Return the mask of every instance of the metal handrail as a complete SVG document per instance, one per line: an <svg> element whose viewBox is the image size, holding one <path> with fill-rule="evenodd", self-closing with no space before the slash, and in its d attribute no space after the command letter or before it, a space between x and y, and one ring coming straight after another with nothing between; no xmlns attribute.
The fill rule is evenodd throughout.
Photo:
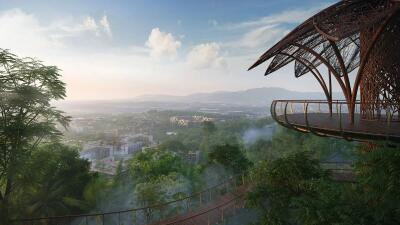
<svg viewBox="0 0 400 225"><path fill-rule="evenodd" d="M177 202L186 200L219 186L228 184L230 181L235 180L235 190L237 190L236 181L237 177L241 177L241 187L245 187L245 185L251 184L253 182L252 180L251 171L247 171L243 173L233 176L218 184L189 196L176 200L167 202L162 204L158 204L145 207L125 210L111 212L99 213L85 214L73 215L59 216L49 217L31 218L29 219L15 220L11 222L29 222L33 224L33 222L40 222L44 220L51 222L55 220L66 219L73 219L80 218L85 219L87 225L88 223L87 217L95 217L102 216L101 220L104 225L105 217L107 215L114 214L118 215L118 221L120 221L122 213L133 212L144 210L152 208L159 208L166 205ZM162 220L155 221L152 223L158 224L169 225L176 224L181 222L190 220L226 206L239 199L243 197L245 193L242 193L238 195L235 194L233 198L204 211L200 211L200 212L183 219L179 219L176 221L160 223ZM339 170L342 171L352 171L352 169L338 169L326 169L329 171ZM337 166L338 162L321 162L321 164L333 164ZM223 222L224 218L224 212L222 209L221 216ZM250 180L246 182L245 178L247 174ZM345 165L350 165L352 164L346 163L339 163ZM246 187L246 190L251 189L248 187ZM210 219L208 216L208 222ZM168 219L167 217L163 219Z"/></svg>
<svg viewBox="0 0 400 225"><path fill-rule="evenodd" d="M13 223L28 222L41 221L45 220L49 221L53 220L72 219L103 216L112 214L119 215L122 213L134 212L143 211L150 209L158 209L179 202L184 202L185 200L189 200L198 196L200 196L204 193L209 192L232 181L237 179L237 178L241 177L244 183L244 176L250 172L248 171L232 176L219 183L201 191L193 193L192 195L181 198L163 203L151 205L144 207L129 209L116 211L104 212L91 213L83 214L76 214L59 216L45 217L41 217L21 219L12 220L11 222Z"/></svg>
<svg viewBox="0 0 400 225"><path fill-rule="evenodd" d="M346 104L347 106L348 102L345 100L334 100L330 101L326 100L317 100L313 99L309 100L294 100L280 99L276 99L278 100L273 100L273 102L281 102L300 103L321 103L326 104L330 103L341 104ZM362 101L358 100L353 103L357 104L366 103L376 104L376 102L372 101ZM397 105L392 102L386 101L381 101L380 103L392 105Z"/></svg>
<svg viewBox="0 0 400 225"><path fill-rule="evenodd" d="M346 105L348 107L349 104L344 100L336 100L332 101L320 100L274 100L271 105L271 109L270 109L272 117L275 119L277 117L276 106L279 102L281 106L284 104L286 105L291 104L291 109L293 112L293 104L303 104L303 110L305 114L305 106L311 104L318 104L318 113L322 113L321 110L321 104L326 104L330 109L331 105L335 105L336 107L336 114L341 115L342 115L341 109L342 105ZM400 120L400 113L398 110L394 110L391 108L392 106L397 108L400 106L399 105L395 103L391 103L383 101L384 102L380 102L385 105L386 117L385 117L380 116L375 119L385 118L391 120L387 122L392 122L394 118L394 116L397 112L399 119L397 120ZM360 106L366 104L368 105L368 102L362 101L357 101L353 104ZM283 115L284 115L288 114L285 106L285 110L281 110ZM357 108L356 106L355 111L357 114L361 114L361 110L357 110L358 106ZM376 102L369 102L372 104L376 104ZM363 118L361 119L365 120L369 119ZM330 112L325 112L328 113L332 113ZM287 122L286 120L285 118L285 122Z"/></svg>
<svg viewBox="0 0 400 225"><path fill-rule="evenodd" d="M357 106L353 109L355 114L351 114L351 110L349 104L344 100L274 100L271 105L271 114L274 120L283 126L305 133L309 133L310 132L320 136L327 136L338 137L350 140L361 140L380 139L385 139L400 142L400 132L393 131L394 127L392 124L395 122L400 122L400 118L399 105L395 103L391 103L387 101L379 102L383 107L369 107L368 103L372 105L378 104L375 102L357 101L353 104ZM312 115L321 114L329 115L330 117L337 116L337 125L327 127L316 125L310 118L311 113ZM357 118L361 121L385 121L385 123L380 123L385 126L380 130L376 130L372 128L366 130L357 128L359 122L354 121L354 115L359 115ZM377 112L372 116L367 115L361 108L365 106ZM289 117L287 108L290 104L291 111L290 115L297 114L297 115L304 114L304 119L300 122L300 117ZM285 105L285 110L277 112L276 105ZM301 108L302 106L302 112L293 112ZM297 118L297 121L292 121L293 118Z"/></svg>

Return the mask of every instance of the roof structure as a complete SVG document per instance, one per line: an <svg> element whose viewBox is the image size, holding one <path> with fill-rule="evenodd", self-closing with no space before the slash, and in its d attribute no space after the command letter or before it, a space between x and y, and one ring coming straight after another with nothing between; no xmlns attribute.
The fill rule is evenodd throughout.
<svg viewBox="0 0 400 225"><path fill-rule="evenodd" d="M294 62L294 74L296 79L310 72L316 79L322 88L326 96L326 102L305 100L298 102L283 100L273 102L271 109L271 115L283 125L301 131L310 132L318 130L319 135L325 135L348 138L377 139L392 139L400 142L400 9L400 0L343 0L321 11L301 24L266 52L251 66L249 70L269 60L270 62L264 75L268 75L293 62ZM319 110L322 103L327 106L327 111L324 116L319 112L311 117L315 119L314 124L307 118L307 106L317 103ZM332 96L332 77L336 80L342 91L345 100L333 101ZM287 115L288 104L294 112L297 105L303 105L304 116ZM279 114L275 109L278 105L285 105ZM320 70L322 66L326 67L328 73L323 74ZM296 118L296 124L290 123L290 117ZM348 121L343 121L342 116L348 117ZM354 79L350 79L350 73L355 75ZM342 114L342 106L347 107ZM336 105L336 114L332 111ZM313 129L309 125L313 124ZM377 126L381 130L376 130Z"/></svg>
<svg viewBox="0 0 400 225"><path fill-rule="evenodd" d="M348 72L352 71L360 65L360 31L371 26L393 14L399 7L398 1L378 0L343 0L323 10L307 20L297 27L280 41L262 55L249 69L250 70L270 59L273 58L265 73L267 75L285 66L295 60L295 76L299 77L310 71L310 68L316 68L324 62L319 57L306 50L311 49L317 53L329 62L337 73L343 76L341 69L335 54L334 42L343 57L344 63Z"/></svg>

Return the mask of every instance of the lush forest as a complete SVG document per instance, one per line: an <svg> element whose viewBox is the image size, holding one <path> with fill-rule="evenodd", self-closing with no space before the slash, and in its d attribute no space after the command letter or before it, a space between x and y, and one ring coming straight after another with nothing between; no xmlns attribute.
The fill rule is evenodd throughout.
<svg viewBox="0 0 400 225"><path fill-rule="evenodd" d="M254 189L246 196L247 207L254 209L258 215L257 224L400 224L400 152L398 147L378 142L371 151L362 144L298 133L276 126L271 119L252 120L243 118L221 122L205 122L199 127L183 127L176 136L160 136L161 143L157 146L135 154L125 167L120 163L114 176L108 176L90 171L90 162L79 157L79 149L62 142L61 127L67 127L71 117L51 106L51 101L63 99L66 93L65 84L60 79L60 72L57 67L45 65L35 59L18 57L5 50L0 50L0 57L0 216L2 225L8 225L15 219L52 216L90 212L118 210L155 204L180 198L210 186L224 178L248 171L255 177ZM331 179L329 172L321 166L321 162L334 158L353 162L356 182L338 182ZM266 126L273 126L275 131L249 143L243 136L250 129L260 129ZM186 161L187 152L199 149L199 160L194 163Z"/></svg>

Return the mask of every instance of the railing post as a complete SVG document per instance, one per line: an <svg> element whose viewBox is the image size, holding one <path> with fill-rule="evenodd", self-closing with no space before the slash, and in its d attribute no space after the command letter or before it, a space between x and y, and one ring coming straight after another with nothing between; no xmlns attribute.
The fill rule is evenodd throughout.
<svg viewBox="0 0 400 225"><path fill-rule="evenodd" d="M293 105L292 101L290 104L291 112L291 114L294 114Z"/></svg>
<svg viewBox="0 0 400 225"><path fill-rule="evenodd" d="M387 119L387 127L386 131L387 129L386 135L388 136L385 138L389 139L389 131L391 124L391 119L392 121L391 116L392 118L391 114L390 109L388 110L387 108L386 112L387 116L386 115Z"/></svg>
<svg viewBox="0 0 400 225"><path fill-rule="evenodd" d="M288 100L285 105L284 112L284 117L286 124L289 124L287 116L287 112Z"/></svg>
<svg viewBox="0 0 400 225"><path fill-rule="evenodd" d="M339 103L337 99L336 102L336 113L339 114L339 110L338 108L339 106L338 105Z"/></svg>
<svg viewBox="0 0 400 225"><path fill-rule="evenodd" d="M202 204L202 195L201 191L199 195L200 205Z"/></svg>
<svg viewBox="0 0 400 225"><path fill-rule="evenodd" d="M306 125L309 130L311 130L310 127L308 119L308 109L309 103L306 103L304 115L305 115L305 119Z"/></svg>
<svg viewBox="0 0 400 225"><path fill-rule="evenodd" d="M224 220L224 210L225 209L221 208L221 222L225 221Z"/></svg>
<svg viewBox="0 0 400 225"><path fill-rule="evenodd" d="M120 218L120 212L118 212L118 225L121 225Z"/></svg>
<svg viewBox="0 0 400 225"><path fill-rule="evenodd" d="M134 225L137 225L137 211L136 210L132 211L134 212Z"/></svg>
<svg viewBox="0 0 400 225"><path fill-rule="evenodd" d="M342 104L340 104L339 107L340 110L339 115L339 127L343 135L342 122L342 112L341 114L342 110Z"/></svg>

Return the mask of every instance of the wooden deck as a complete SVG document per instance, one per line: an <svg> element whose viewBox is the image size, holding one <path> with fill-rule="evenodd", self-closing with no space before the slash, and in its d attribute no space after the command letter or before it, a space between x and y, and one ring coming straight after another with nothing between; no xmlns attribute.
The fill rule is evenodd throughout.
<svg viewBox="0 0 400 225"><path fill-rule="evenodd" d="M351 140L388 140L396 142L400 142L400 122L396 121L389 123L384 120L363 120L356 116L354 124L350 124L348 114L333 114L331 117L329 113L308 113L307 116L303 113L293 113L295 114L277 115L275 118L278 122L284 126L306 132L312 132L319 135L323 135L344 138Z"/></svg>

